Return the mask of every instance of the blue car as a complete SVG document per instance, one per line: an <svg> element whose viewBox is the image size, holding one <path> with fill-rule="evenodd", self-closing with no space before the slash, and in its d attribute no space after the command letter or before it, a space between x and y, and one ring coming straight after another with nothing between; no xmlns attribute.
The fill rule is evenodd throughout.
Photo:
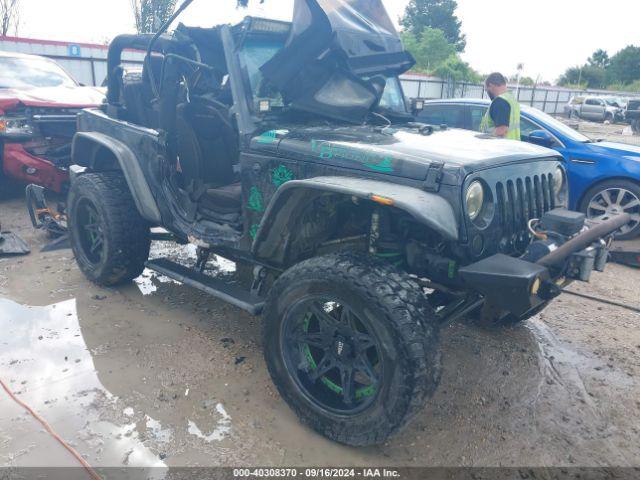
<svg viewBox="0 0 640 480"><path fill-rule="evenodd" d="M640 147L619 143L593 140L580 133L538 109L522 106L521 115L522 140L554 149L563 155L568 173L570 190L570 208L583 212L591 219L604 220L620 212L625 212L631 215L632 221L622 229L618 239L625 240L640 236ZM446 125L450 127L479 131L481 121L490 104L490 100L474 99L450 99L425 102L423 110L416 115L419 121L434 125Z"/></svg>

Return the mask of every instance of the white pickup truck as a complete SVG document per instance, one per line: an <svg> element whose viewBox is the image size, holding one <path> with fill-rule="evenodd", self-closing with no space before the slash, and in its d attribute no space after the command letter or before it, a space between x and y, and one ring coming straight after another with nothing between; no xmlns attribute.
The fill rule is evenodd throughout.
<svg viewBox="0 0 640 480"><path fill-rule="evenodd" d="M613 123L616 121L624 119L624 111L614 99L605 97L584 97L578 96L572 98L565 109L569 118L577 117L582 119L603 122Z"/></svg>

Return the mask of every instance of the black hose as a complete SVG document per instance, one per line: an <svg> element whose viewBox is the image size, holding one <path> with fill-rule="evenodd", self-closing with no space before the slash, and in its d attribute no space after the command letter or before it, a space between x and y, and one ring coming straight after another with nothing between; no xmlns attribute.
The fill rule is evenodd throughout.
<svg viewBox="0 0 640 480"><path fill-rule="evenodd" d="M587 231L580 234L565 243L549 254L537 261L537 264L546 267L552 267L559 264L573 254L586 248L599 239L611 234L630 222L631 218L629 214L623 213L592 227Z"/></svg>
<svg viewBox="0 0 640 480"><path fill-rule="evenodd" d="M617 302L587 295L563 289L562 292L567 294L586 299L605 304L614 306L628 310L636 313L640 313L640 308L631 306Z"/></svg>

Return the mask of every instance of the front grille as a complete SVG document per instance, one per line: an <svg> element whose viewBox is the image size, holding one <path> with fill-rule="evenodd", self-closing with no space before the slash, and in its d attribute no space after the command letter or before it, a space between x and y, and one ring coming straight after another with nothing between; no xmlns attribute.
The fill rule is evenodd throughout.
<svg viewBox="0 0 640 480"><path fill-rule="evenodd" d="M542 174L498 182L496 186L497 202L497 210L504 233L508 235L515 234L527 229L527 223L532 219L541 218L544 213L555 208L555 196L553 190L554 183L552 174Z"/></svg>

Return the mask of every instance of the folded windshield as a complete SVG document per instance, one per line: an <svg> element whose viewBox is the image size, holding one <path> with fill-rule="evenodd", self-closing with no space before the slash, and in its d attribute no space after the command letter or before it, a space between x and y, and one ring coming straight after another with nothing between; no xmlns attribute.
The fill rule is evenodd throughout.
<svg viewBox="0 0 640 480"><path fill-rule="evenodd" d="M372 109L380 103L386 90L385 85L388 78L392 78L413 66L414 61L410 54L404 50L402 43L383 5L381 0L295 0L293 22L290 35L283 49L261 68L264 78L282 94L284 102L295 108L320 114L334 118L354 122L362 122ZM398 100L394 98L394 103L398 106Z"/></svg>

